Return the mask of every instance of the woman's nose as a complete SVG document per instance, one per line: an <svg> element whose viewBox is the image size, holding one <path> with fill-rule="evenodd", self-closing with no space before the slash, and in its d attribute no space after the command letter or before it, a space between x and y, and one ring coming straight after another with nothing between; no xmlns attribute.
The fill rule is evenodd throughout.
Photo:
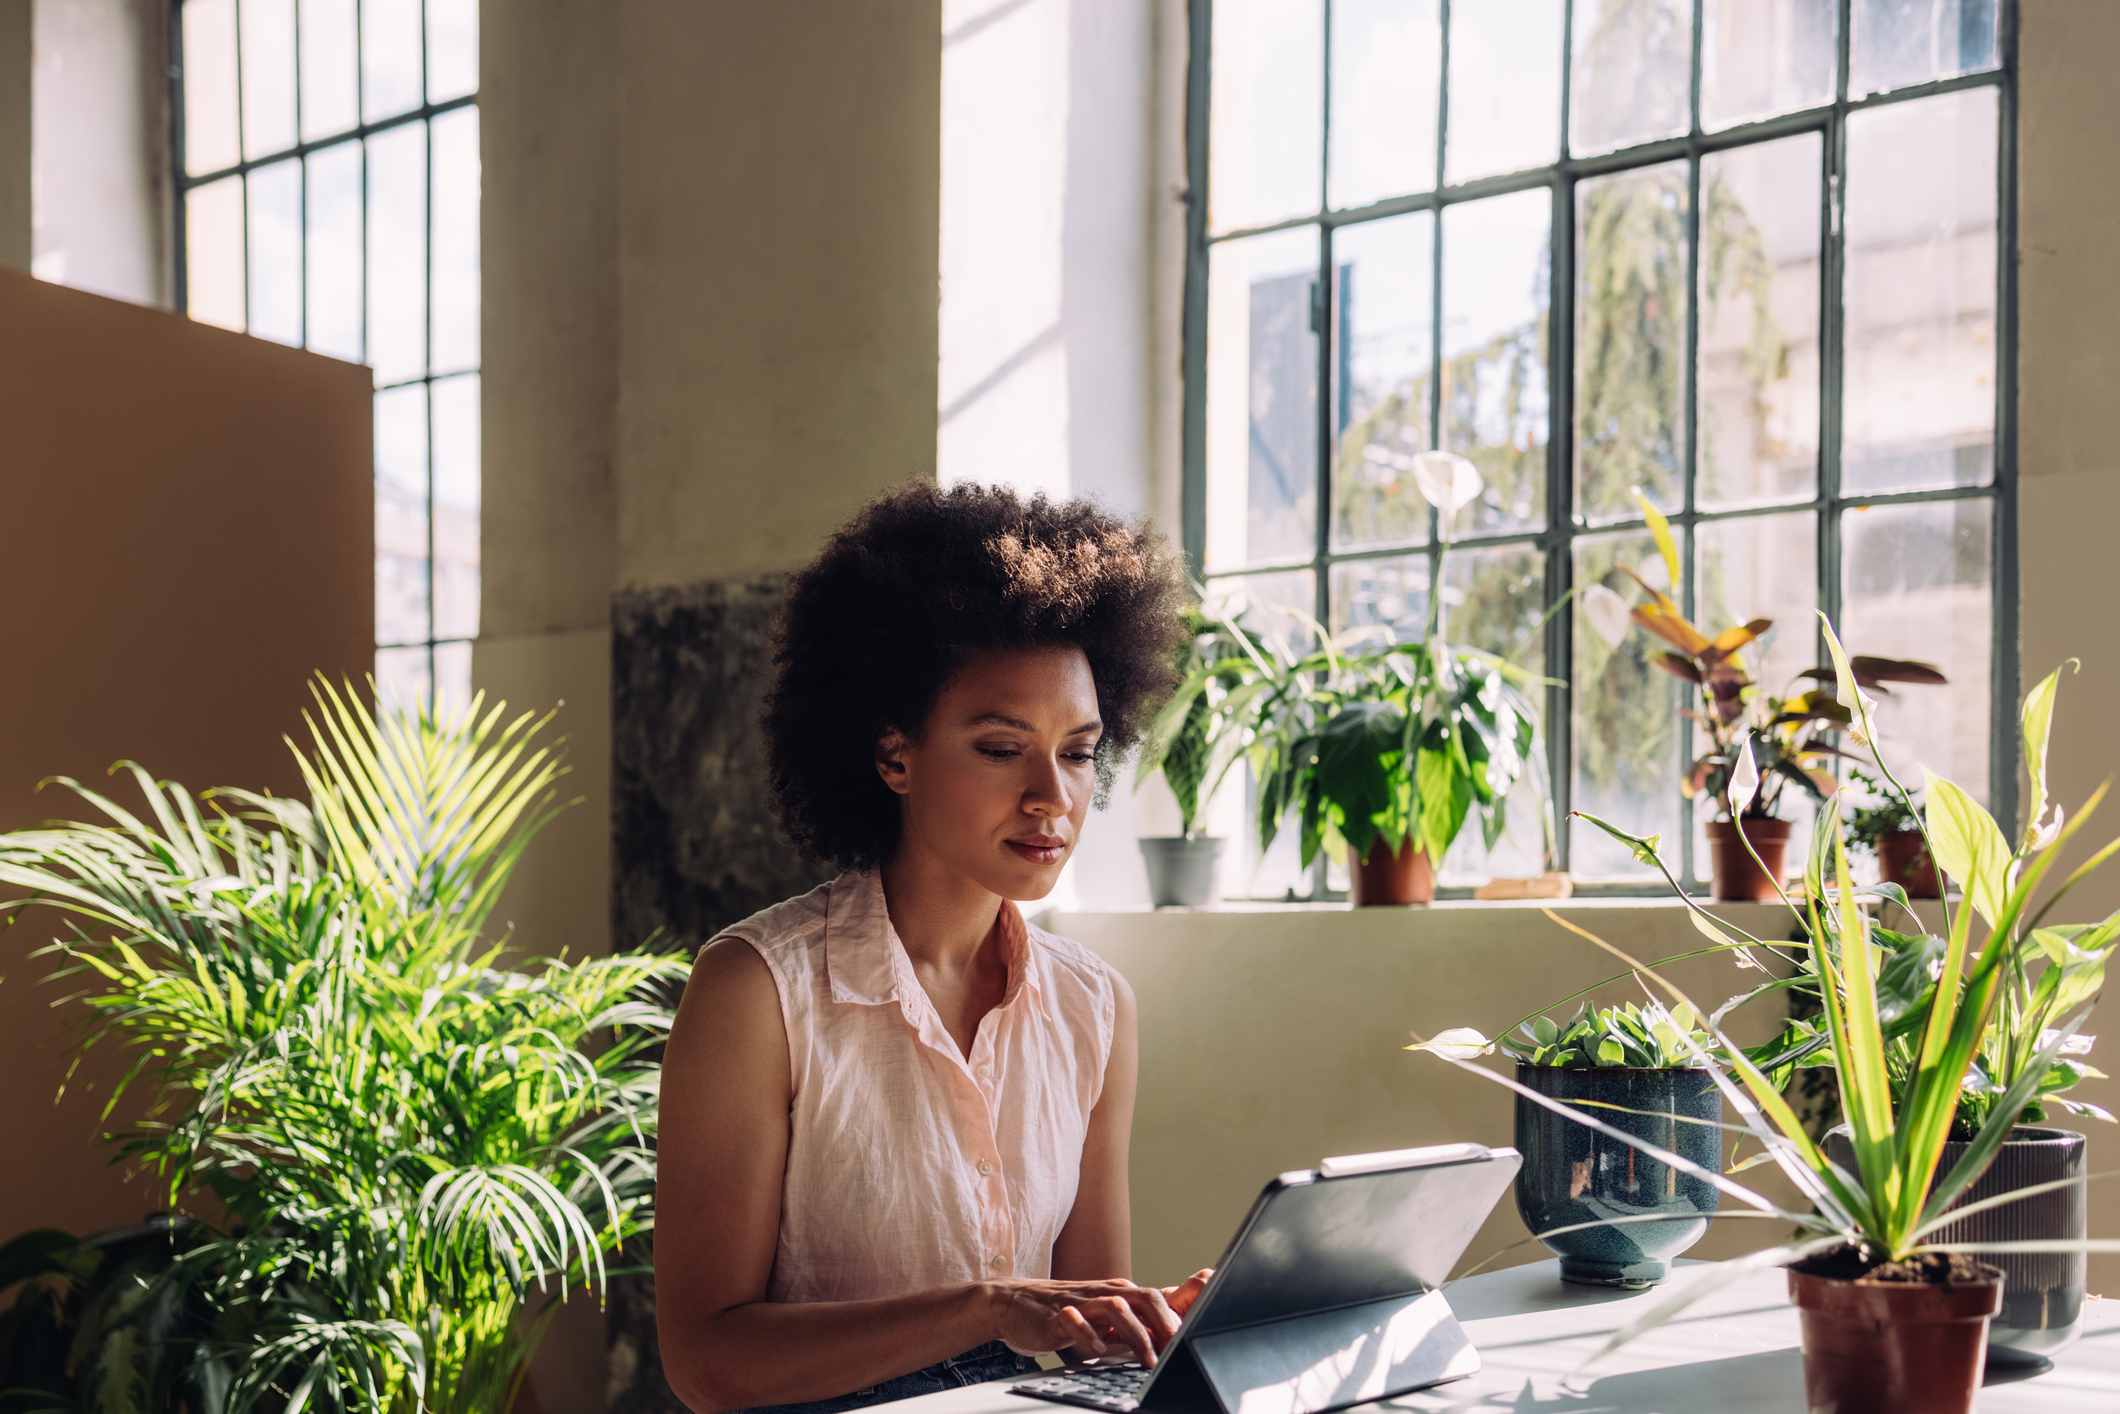
<svg viewBox="0 0 2120 1414"><path fill-rule="evenodd" d="M1035 764L1032 778L1025 790L1025 807L1035 813L1062 816L1068 812L1071 802L1064 774L1057 763L1049 759L1041 759Z"/></svg>

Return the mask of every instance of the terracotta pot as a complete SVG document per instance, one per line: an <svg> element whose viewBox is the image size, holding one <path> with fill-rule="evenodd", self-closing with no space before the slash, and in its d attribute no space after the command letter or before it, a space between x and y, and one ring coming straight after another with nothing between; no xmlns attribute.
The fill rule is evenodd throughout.
<svg viewBox="0 0 2120 1414"><path fill-rule="evenodd" d="M1352 900L1357 907L1425 905L1432 901L1434 893L1433 871L1428 856L1409 837L1396 854L1389 852L1382 838L1373 841L1367 857L1357 858L1351 845L1348 850Z"/></svg>
<svg viewBox="0 0 2120 1414"><path fill-rule="evenodd" d="M1715 901L1742 901L1775 902L1779 897L1774 883L1782 877L1784 855L1792 827L1789 821L1762 817L1744 817L1742 840L1728 820L1711 820L1706 826L1712 856L1711 895ZM1763 873L1745 846L1747 841L1770 873Z"/></svg>
<svg viewBox="0 0 2120 1414"><path fill-rule="evenodd" d="M1876 850L1882 881L1901 886L1910 898L1934 899L1941 896L1942 890L1938 872L1919 831L1900 831L1885 835L1879 841Z"/></svg>
<svg viewBox="0 0 2120 1414"><path fill-rule="evenodd" d="M1981 1264L1985 1281L1945 1285L1879 1282L1816 1275L1793 1268L1787 1270L1790 1294L1800 1313L1807 1408L1836 1411L1901 1410L1932 1414L1971 1411L1984 1371L1988 1321L2000 1307L2004 1277L1999 1269Z"/></svg>
<svg viewBox="0 0 2120 1414"><path fill-rule="evenodd" d="M2012 1129L1985 1172L1954 1201L1949 1211L2035 1185L2073 1178L2072 1184L1977 1212L1937 1231L1930 1240L1973 1244L2028 1240L2083 1241L2087 1235L2086 1138L2075 1131L2020 1124ZM2087 1257L2082 1251L1995 1254L1986 1259L2005 1274L2002 1308L1988 1327L1988 1359L1997 1364L2026 1365L2049 1359L2081 1337L2086 1315ZM1852 1171L1855 1159L1845 1126L1837 1126L1825 1136L1827 1155ZM1948 1140L1937 1173L1948 1173L1969 1149L1968 1141Z"/></svg>

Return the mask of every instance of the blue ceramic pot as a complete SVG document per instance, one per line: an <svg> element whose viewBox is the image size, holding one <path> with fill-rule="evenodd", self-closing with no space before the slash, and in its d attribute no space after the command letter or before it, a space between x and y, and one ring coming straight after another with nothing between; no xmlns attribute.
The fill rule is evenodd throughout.
<svg viewBox="0 0 2120 1414"><path fill-rule="evenodd" d="M1638 1289L1654 1285L1665 1276L1669 1261L1699 1241L1720 1197L1713 1185L1654 1159L1628 1145L1518 1096L1515 1113L1515 1143L1523 1159L1515 1184L1518 1211L1532 1233L1603 1219L1668 1214L1671 1220L1593 1227L1541 1240L1559 1256L1563 1281ZM1686 1123L1686 1119L1721 1121L1723 1102L1710 1074L1703 1069L1557 1068L1517 1064L1516 1077L1524 1086L1559 1100L1592 1100L1646 1113L1584 1108L1583 1113L1718 1172L1721 1132L1710 1124Z"/></svg>

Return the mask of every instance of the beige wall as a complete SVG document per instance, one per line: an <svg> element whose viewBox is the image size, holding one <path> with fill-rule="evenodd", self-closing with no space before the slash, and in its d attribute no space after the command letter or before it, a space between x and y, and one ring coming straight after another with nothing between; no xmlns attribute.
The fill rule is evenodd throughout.
<svg viewBox="0 0 2120 1414"><path fill-rule="evenodd" d="M2120 719L2120 643L2101 569L2111 563L2120 513L2120 456L2108 416L2115 387L2120 387L2120 269L2113 260L2113 232L2120 227L2120 194L2110 180L2120 126L2120 94L2110 77L2120 55L2120 5L2026 0L2020 29L2018 440L2022 665L2026 688L2068 656L2082 659L2081 673L2065 675L2055 713L2051 792L2071 809L2120 770L2112 724ZM2110 984L2084 1033L2103 1037L2094 1059L2111 1074L2120 1071L2120 985ZM2120 868L2110 867L2071 898L2069 917L2092 920L2120 906ZM2120 1237L2120 1191L2093 1189L2093 1236ZM2114 1167L2120 1130L2088 1120L2092 1171ZM2093 1257L2091 1289L2120 1290L2120 1256ZM2120 833L2120 813L2108 807L2086 832L2096 845ZM2086 1093L2120 1113L2120 1083L2105 1082Z"/></svg>
<svg viewBox="0 0 2120 1414"><path fill-rule="evenodd" d="M312 671L359 682L372 660L373 576L370 384L367 370L0 270L0 476L11 533L0 566L8 689L0 699L0 831L56 817L86 818L86 807L59 786L36 793L38 779L64 773L137 808L137 789L104 773L122 757L193 790L229 784L299 795L303 785L282 736L300 737ZM0 968L0 1113L8 1117L10 1161L0 1165L0 1234L43 1225L79 1230L133 1220L160 1203L144 1184L125 1188L95 1134L99 1107L124 1058L115 1048L92 1052L61 1105L52 1103L86 1019L79 1007L57 1008L32 947L60 932L55 914L17 912Z"/></svg>
<svg viewBox="0 0 2120 1414"><path fill-rule="evenodd" d="M166 305L170 301L168 207L170 147L166 37L168 8L164 0L38 0L34 7L33 271L43 279L138 303Z"/></svg>

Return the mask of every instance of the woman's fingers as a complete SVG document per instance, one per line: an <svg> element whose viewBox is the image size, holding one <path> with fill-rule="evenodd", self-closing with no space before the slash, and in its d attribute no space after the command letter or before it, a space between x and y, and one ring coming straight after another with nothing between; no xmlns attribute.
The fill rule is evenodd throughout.
<svg viewBox="0 0 2120 1414"><path fill-rule="evenodd" d="M1125 1296L1113 1296L1100 1299L1097 1304L1103 1308L1104 1316L1120 1340L1132 1347L1142 1365L1152 1367L1155 1363L1155 1343L1141 1317L1136 1314L1134 1303Z"/></svg>
<svg viewBox="0 0 2120 1414"><path fill-rule="evenodd" d="M1086 1354L1099 1356L1107 1352L1106 1344L1096 1329L1077 1305L1066 1305L1059 1313L1064 1335L1056 1342L1056 1348L1072 1345Z"/></svg>

